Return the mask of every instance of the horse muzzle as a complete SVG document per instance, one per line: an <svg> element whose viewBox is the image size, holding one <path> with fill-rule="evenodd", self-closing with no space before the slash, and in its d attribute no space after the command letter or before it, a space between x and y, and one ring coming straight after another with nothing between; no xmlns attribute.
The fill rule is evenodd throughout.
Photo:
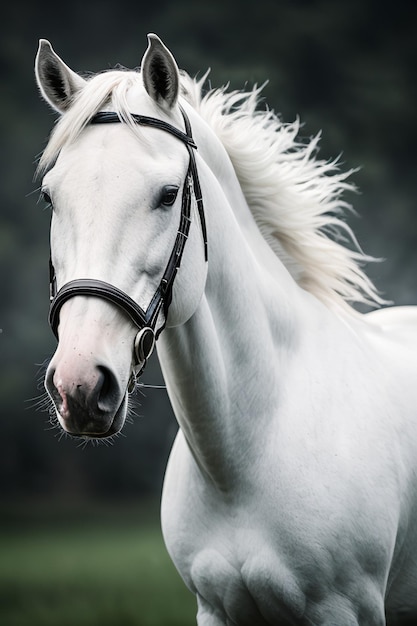
<svg viewBox="0 0 417 626"><path fill-rule="evenodd" d="M97 438L109 437L120 431L124 423L127 410L127 391L121 389L116 377L109 367L97 366L89 377L65 380L60 374L59 370L54 368L52 362L45 379L45 387L54 404L59 423L66 432L76 437Z"/></svg>

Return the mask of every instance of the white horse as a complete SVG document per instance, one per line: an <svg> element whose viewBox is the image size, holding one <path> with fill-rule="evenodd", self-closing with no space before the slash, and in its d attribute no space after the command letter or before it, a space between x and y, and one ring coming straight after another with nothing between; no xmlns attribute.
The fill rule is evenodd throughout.
<svg viewBox="0 0 417 626"><path fill-rule="evenodd" d="M64 64L45 39L41 41L36 63L37 80L43 96L61 115L40 162L43 194L52 204L51 246L55 303L51 321L60 340L45 377L61 427L77 436L106 437L122 428L133 374L143 367L157 333L159 358L172 405L180 427L167 468L162 501L162 528L168 551L188 587L197 595L199 626L258 625L382 626L417 617L417 308L391 308L367 315L356 314L348 302L379 302L374 288L359 266L366 257L344 245L351 232L339 215L346 206L340 195L350 185L335 164L316 159L317 138L302 146L296 139L298 124L283 125L273 112L257 110L258 89L245 93L214 90L202 96L202 84L179 72L173 56L156 36L151 34L140 72L112 70L84 79ZM177 278L171 280L172 302L161 288L171 252L177 245L180 218L189 225ZM152 322L148 314L156 294L160 295Z"/></svg>

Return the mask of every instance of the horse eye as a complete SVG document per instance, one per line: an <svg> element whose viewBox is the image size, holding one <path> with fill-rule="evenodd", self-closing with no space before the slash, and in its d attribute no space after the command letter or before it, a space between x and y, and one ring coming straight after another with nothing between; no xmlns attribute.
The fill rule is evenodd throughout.
<svg viewBox="0 0 417 626"><path fill-rule="evenodd" d="M50 205L52 205L52 201L50 196L46 191L42 191L41 194L44 201L46 203Z"/></svg>
<svg viewBox="0 0 417 626"><path fill-rule="evenodd" d="M166 186L162 191L160 204L166 206L172 206L174 203L177 197L178 191L178 187L174 186Z"/></svg>

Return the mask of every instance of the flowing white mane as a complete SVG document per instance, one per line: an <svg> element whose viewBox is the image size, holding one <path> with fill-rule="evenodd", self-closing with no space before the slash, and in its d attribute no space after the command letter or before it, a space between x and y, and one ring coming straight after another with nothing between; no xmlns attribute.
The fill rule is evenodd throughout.
<svg viewBox="0 0 417 626"><path fill-rule="evenodd" d="M300 125L298 120L285 125L271 109L259 110L259 87L247 92L227 92L225 88L210 91L203 96L204 78L198 82L182 72L182 94L209 125L222 142L232 162L251 211L265 239L286 266L300 286L309 291L329 306L341 305L350 309L348 303L359 302L374 306L383 303L372 283L361 268L361 264L374 260L361 252L351 228L342 220L345 210L352 208L341 197L344 191L355 189L347 179L352 172L340 173L337 161L329 162L317 159L316 154L320 133L308 143L300 143L297 139ZM63 146L75 140L94 114L105 107L110 107L137 132L141 131L131 118L127 103L127 91L141 83L140 73L128 71L110 71L93 76L79 94L68 112L60 118L40 161L39 169L46 169L53 163Z"/></svg>

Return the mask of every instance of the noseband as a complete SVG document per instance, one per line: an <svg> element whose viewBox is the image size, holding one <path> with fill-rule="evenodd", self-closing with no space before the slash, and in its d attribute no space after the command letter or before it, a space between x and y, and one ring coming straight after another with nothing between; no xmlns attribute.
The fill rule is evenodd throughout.
<svg viewBox="0 0 417 626"><path fill-rule="evenodd" d="M134 367L129 392L136 378L143 372L147 361L155 346L155 342L165 325L169 306L172 298L172 289L181 261L191 222L191 207L193 193L195 198L200 220L204 244L205 261L208 257L207 234L201 190L196 164L194 151L197 147L193 139L189 119L181 107L185 125L185 133L165 122L151 117L133 114L132 117L137 124L156 128L169 133L183 142L189 152L189 165L182 192L182 202L180 222L173 248L162 278L146 310L145 310L128 295L113 285L100 280L86 278L69 281L57 292L55 270L50 260L50 306L48 322L58 340L59 311L65 302L75 296L90 296L102 298L119 307L133 322L139 329L134 342ZM121 123L120 117L115 112L99 112L89 122L94 124ZM162 308L164 315L164 324L156 330L157 319Z"/></svg>

